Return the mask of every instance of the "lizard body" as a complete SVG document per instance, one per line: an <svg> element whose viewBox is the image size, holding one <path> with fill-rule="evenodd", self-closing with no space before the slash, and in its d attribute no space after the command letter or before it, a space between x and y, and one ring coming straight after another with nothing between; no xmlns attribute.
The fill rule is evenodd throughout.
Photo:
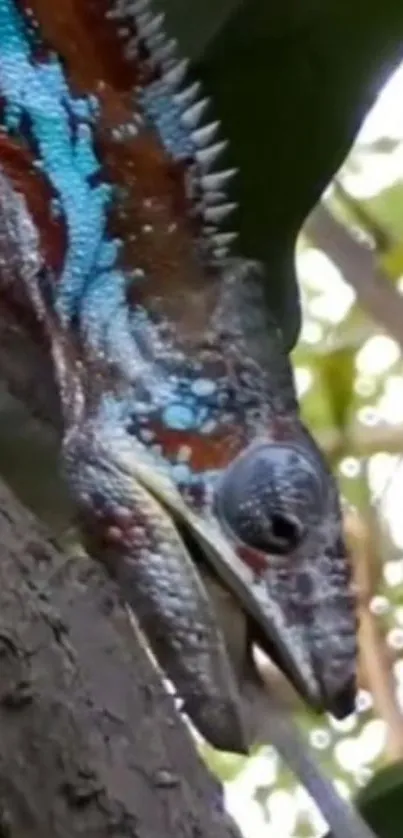
<svg viewBox="0 0 403 838"><path fill-rule="evenodd" d="M0 304L52 359L61 400L63 420L62 465L94 552L114 572L161 666L174 683L193 722L212 743L227 750L247 750L236 674L231 666L220 626L193 555L196 551L234 595L244 611L250 639L269 651L311 706L344 715L353 709L355 690L355 609L336 486L315 444L300 420L290 367L278 327L264 307L261 267L231 255L232 235L219 228L233 208L224 195L233 170L215 171L215 164L225 145L216 139L217 125L200 122L208 103L199 99L199 85L185 83L187 64L177 59L175 43L164 37L161 18L152 15L148 0L58 0L0 0Z"/></svg>

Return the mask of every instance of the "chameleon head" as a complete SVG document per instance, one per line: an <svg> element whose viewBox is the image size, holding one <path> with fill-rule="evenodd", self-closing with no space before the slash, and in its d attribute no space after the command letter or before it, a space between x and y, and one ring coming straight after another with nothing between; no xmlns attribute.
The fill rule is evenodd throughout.
<svg viewBox="0 0 403 838"><path fill-rule="evenodd" d="M290 680L310 706L342 718L355 708L356 623L354 601L350 587L350 566L342 536L342 523L336 486L311 438L303 429L289 441L255 441L227 467L215 489L215 516L219 529L190 512L166 481L140 457L130 437L95 421L65 437L64 464L76 501L88 511L97 528L114 540L116 573L159 661L183 697L192 695L186 706L194 722L217 747L239 750L242 736L233 736L234 723L227 710L238 706L238 696L220 635L220 613L214 615L193 561L194 557L182 535L189 534L191 549L198 542L201 558L205 557L245 615L251 640L264 649ZM196 624L203 629L202 640L188 627ZM191 703L196 693L200 708ZM229 728L231 736L221 733Z"/></svg>
<svg viewBox="0 0 403 838"><path fill-rule="evenodd" d="M350 576L350 564L343 538L341 513L336 485L311 437L301 426L301 432L290 442L261 441L253 444L240 455L226 471L216 491L215 509L221 528L232 543L237 560L233 566L237 592L256 627L256 642L265 649L293 684L303 698L315 709L328 711L340 719L353 711L356 691L356 614Z"/></svg>

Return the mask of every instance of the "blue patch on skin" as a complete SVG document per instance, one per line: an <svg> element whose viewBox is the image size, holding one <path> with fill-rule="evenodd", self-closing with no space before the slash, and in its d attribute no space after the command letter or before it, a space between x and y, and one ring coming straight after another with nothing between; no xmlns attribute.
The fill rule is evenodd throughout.
<svg viewBox="0 0 403 838"><path fill-rule="evenodd" d="M71 99L70 103L70 107L72 111L78 119L89 121L93 117L94 113L94 103L90 97L83 98Z"/></svg>
<svg viewBox="0 0 403 838"><path fill-rule="evenodd" d="M106 184L93 188L86 179L100 168L94 150L88 114L94 105L88 101L88 113L84 112L84 98L74 99L70 93L63 74L63 68L55 55L50 55L46 63L32 64L29 42L22 19L11 0L0 0L0 90L6 101L4 117L8 130L16 130L23 115L28 115L39 150L41 166L57 193L65 216L68 233L68 246L61 278L58 287L57 309L64 320L69 320L75 313L88 277L96 262L97 253L102 243L105 231L106 210L111 196L111 188ZM81 111L82 116L73 138L70 121L72 112Z"/></svg>
<svg viewBox="0 0 403 838"><path fill-rule="evenodd" d="M105 270L113 268L115 266L121 243L117 240L103 241L97 255L97 266L98 270Z"/></svg>
<svg viewBox="0 0 403 838"><path fill-rule="evenodd" d="M203 494L208 495L213 491L217 481L221 474L219 470L208 469L203 472L196 472L186 463L177 462L170 464L168 472L173 481L179 487L185 487L190 489L195 488L203 488Z"/></svg>
<svg viewBox="0 0 403 838"><path fill-rule="evenodd" d="M80 313L80 327L82 332L88 339L93 349L100 355L106 353L110 362L116 365L129 380L136 381L140 375L145 375L145 360L141 355L130 333L130 325L129 310L126 303L124 276L118 271L106 271L97 273L94 281L90 283L81 302ZM107 258L108 252L104 251L103 256Z"/></svg>
<svg viewBox="0 0 403 838"><path fill-rule="evenodd" d="M167 406L163 411L162 418L166 427L172 430L189 430L193 428L197 425L197 422L194 410L189 406L178 403Z"/></svg>
<svg viewBox="0 0 403 838"><path fill-rule="evenodd" d="M111 187L105 184L93 188L88 179L100 169L93 147L92 124L94 109L93 97L74 98L70 93L59 60L52 54L45 63L33 63L27 34L24 30L23 20L10 0L0 0L0 90L6 100L5 121L9 130L18 130L22 115L28 115L40 155L37 165L47 175L58 196L52 205L55 213L64 213L68 235L67 251L61 277L55 288L55 307L64 321L68 320L79 310L81 327L92 348L100 353L106 352L111 362L117 364L132 381L144 370L144 360L140 357L131 333L130 314L126 303L125 280L122 273L114 269L120 242L105 240L106 213L111 194ZM73 129L71 122L72 113L77 118Z"/></svg>
<svg viewBox="0 0 403 838"><path fill-rule="evenodd" d="M183 463L179 463L172 466L171 471L171 475L177 483L189 483L192 478L192 474L191 470L189 466Z"/></svg>
<svg viewBox="0 0 403 838"><path fill-rule="evenodd" d="M175 101L171 91L163 80L157 80L148 86L141 94L140 101L146 114L157 130L165 147L176 160L192 156L195 150L195 145L191 138L191 134L182 123L182 109Z"/></svg>
<svg viewBox="0 0 403 838"><path fill-rule="evenodd" d="M126 399L119 399L109 394L104 394L101 400L97 419L100 424L103 424L109 427L115 426L120 428L125 427L130 417L128 405Z"/></svg>
<svg viewBox="0 0 403 838"><path fill-rule="evenodd" d="M213 380L205 378L199 378L191 383L191 389L194 394L198 396L205 396L210 395L215 392L216 388L216 384Z"/></svg>

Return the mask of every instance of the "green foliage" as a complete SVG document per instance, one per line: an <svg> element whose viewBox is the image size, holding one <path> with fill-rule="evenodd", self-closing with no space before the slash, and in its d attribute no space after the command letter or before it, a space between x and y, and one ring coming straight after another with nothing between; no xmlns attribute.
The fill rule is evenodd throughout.
<svg viewBox="0 0 403 838"><path fill-rule="evenodd" d="M201 752L209 767L220 779L223 782L228 782L235 779L240 772L245 766L248 758L243 755L238 755L230 753L220 752L215 750L207 744L201 745Z"/></svg>
<svg viewBox="0 0 403 838"><path fill-rule="evenodd" d="M314 365L318 375L323 396L328 402L330 415L333 425L339 432L343 433L350 419L351 405L353 398L353 388L355 376L355 359L350 347L341 347L333 352L316 357Z"/></svg>
<svg viewBox="0 0 403 838"><path fill-rule="evenodd" d="M386 767L375 776L372 780L360 793L357 797L356 804L366 821L373 830L378 838L402 838L403 830L403 761ZM325 838L331 838L330 832Z"/></svg>
<svg viewBox="0 0 403 838"><path fill-rule="evenodd" d="M369 824L380 838L401 838L403 829L403 761L389 766L378 773L368 785L358 796L357 801L358 807Z"/></svg>

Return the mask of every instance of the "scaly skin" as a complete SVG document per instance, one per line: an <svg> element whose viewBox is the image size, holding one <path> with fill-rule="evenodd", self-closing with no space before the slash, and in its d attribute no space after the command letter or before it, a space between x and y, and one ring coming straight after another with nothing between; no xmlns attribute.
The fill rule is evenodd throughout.
<svg viewBox="0 0 403 838"><path fill-rule="evenodd" d="M0 256L1 307L52 357L64 418L62 464L93 552L115 574L162 668L175 684L195 725L218 747L236 751L248 748L236 677L230 665L220 627L194 559L205 562L232 592L246 615L250 640L269 650L311 706L344 715L353 709L355 690L355 610L336 487L313 440L300 421L291 372L278 329L264 306L261 268L230 254L233 235L217 229L233 207L222 196L233 171L213 172L213 165L225 145L215 142L216 125L199 126L206 103L198 100L198 85L184 86L186 71L145 0L0 0Z"/></svg>

